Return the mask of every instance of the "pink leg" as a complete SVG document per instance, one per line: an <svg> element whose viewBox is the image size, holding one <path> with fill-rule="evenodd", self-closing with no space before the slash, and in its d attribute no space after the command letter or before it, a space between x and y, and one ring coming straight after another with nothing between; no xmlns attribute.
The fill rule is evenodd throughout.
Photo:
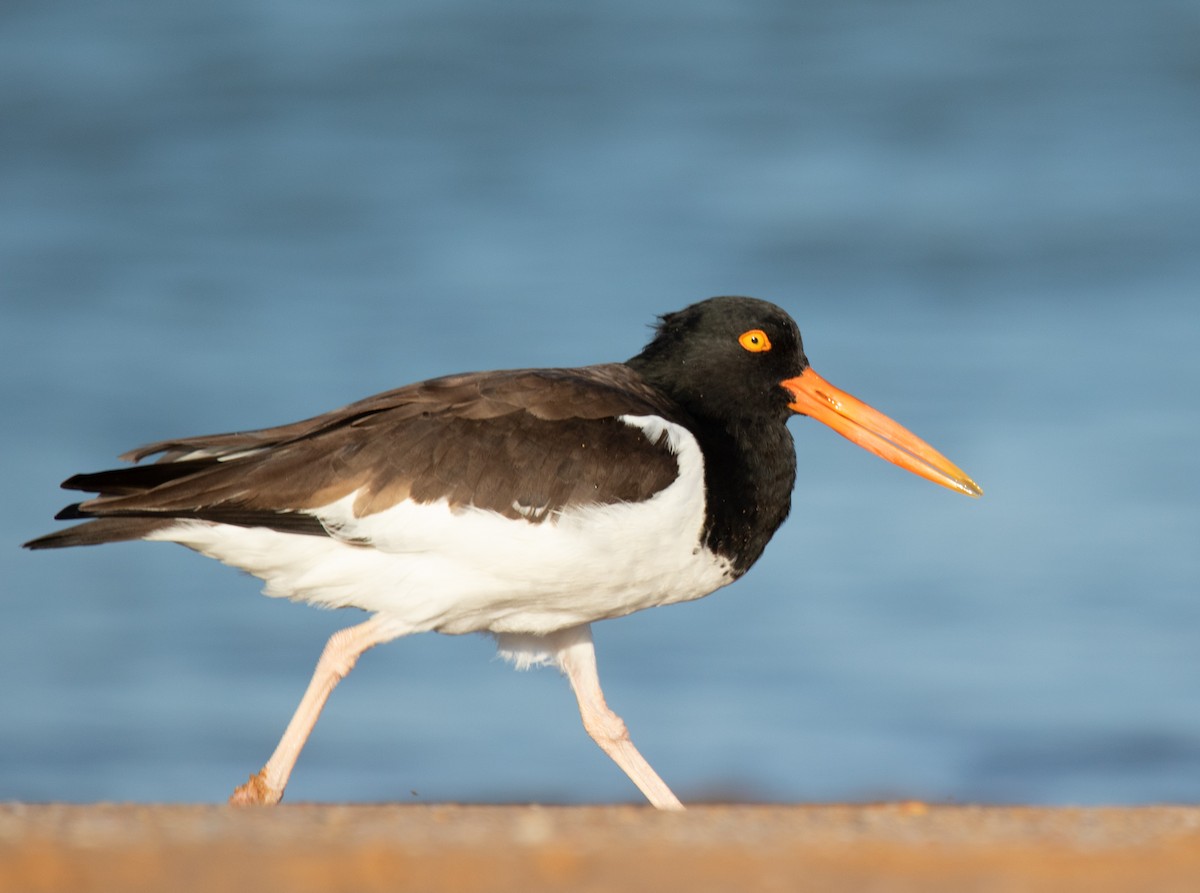
<svg viewBox="0 0 1200 893"><path fill-rule="evenodd" d="M570 682L577 699L584 727L588 734L611 759L620 767L656 808L664 810L684 810L683 805L635 748L622 719L607 706L599 682L593 642L589 626L585 625L561 634L565 643L557 653L558 663Z"/></svg>
<svg viewBox="0 0 1200 893"><path fill-rule="evenodd" d="M351 671L360 655L370 648L405 634L375 615L365 622L339 631L329 639L318 662L311 681L280 742L264 768L235 790L229 801L233 805L272 805L280 800L295 764L329 696L339 681Z"/></svg>

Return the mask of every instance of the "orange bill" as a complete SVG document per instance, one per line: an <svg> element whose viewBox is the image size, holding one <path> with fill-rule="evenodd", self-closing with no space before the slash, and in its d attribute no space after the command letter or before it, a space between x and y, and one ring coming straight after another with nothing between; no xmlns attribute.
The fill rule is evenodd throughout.
<svg viewBox="0 0 1200 893"><path fill-rule="evenodd" d="M982 489L961 470L928 444L886 416L849 394L831 385L809 367L800 376L780 382L793 398L789 405L794 411L814 418L860 446L890 462L941 485L973 497L982 496Z"/></svg>

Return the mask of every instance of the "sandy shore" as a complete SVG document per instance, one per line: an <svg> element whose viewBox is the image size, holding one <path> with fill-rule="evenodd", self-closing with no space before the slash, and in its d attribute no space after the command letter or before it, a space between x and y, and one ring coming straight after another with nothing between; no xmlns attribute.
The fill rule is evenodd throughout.
<svg viewBox="0 0 1200 893"><path fill-rule="evenodd" d="M0 805L0 890L15 893L114 891L444 891L808 890L1035 891L1200 891L1200 806L1079 809L938 806L903 803L862 806L697 806L682 814L662 814L641 806L568 807L419 805L385 806L297 805L249 809L183 805Z"/></svg>

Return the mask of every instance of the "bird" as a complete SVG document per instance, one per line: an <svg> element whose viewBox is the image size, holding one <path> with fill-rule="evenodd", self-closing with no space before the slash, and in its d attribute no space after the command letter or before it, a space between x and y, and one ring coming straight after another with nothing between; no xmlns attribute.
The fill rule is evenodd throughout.
<svg viewBox="0 0 1200 893"><path fill-rule="evenodd" d="M789 513L798 464L788 418L807 415L890 462L956 492L977 498L983 491L962 470L899 424L821 378L809 365L798 326L785 310L769 301L724 295L660 316L645 349L623 362L568 368L529 368L450 375L403 386L293 424L247 431L164 440L123 453L127 467L71 476L61 486L95 495L64 508L55 518L84 521L23 544L36 550L134 540L175 542L262 579L265 594L331 608L357 608L370 616L330 636L303 697L271 757L229 797L234 805L275 804L281 799L298 757L333 689L371 647L417 632L491 634L501 655L519 667L555 666L570 682L586 732L657 809L680 810L684 805L637 750L622 719L609 707L600 685L591 624L657 606L699 599L745 576Z"/></svg>

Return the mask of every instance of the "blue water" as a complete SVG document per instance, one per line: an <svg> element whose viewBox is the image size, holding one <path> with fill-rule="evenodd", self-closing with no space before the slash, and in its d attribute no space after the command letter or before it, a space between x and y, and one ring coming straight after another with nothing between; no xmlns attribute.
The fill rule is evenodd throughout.
<svg viewBox="0 0 1200 893"><path fill-rule="evenodd" d="M744 293L777 300L799 320L816 369L927 437L985 486L985 499L971 502L892 468L805 419L793 423L802 468L793 515L748 578L709 599L601 624L596 632L605 690L649 759L684 799L730 796L785 801L892 797L1046 803L1200 801L1200 147L1200 3L1190 2L756 2L562 4L545 2L213 3L6 4L0 18L0 388L6 480L0 530L0 799L220 801L271 753L328 634L357 618L258 597L256 582L174 546L140 544L32 555L16 545L53 527L61 479L155 438L283 423L407 381L461 369L591 363L635 354L655 315L716 293ZM370 652L334 696L288 788L289 800L586 802L636 799L637 793L584 736L566 683L551 672L512 673L485 638L426 635Z"/></svg>

